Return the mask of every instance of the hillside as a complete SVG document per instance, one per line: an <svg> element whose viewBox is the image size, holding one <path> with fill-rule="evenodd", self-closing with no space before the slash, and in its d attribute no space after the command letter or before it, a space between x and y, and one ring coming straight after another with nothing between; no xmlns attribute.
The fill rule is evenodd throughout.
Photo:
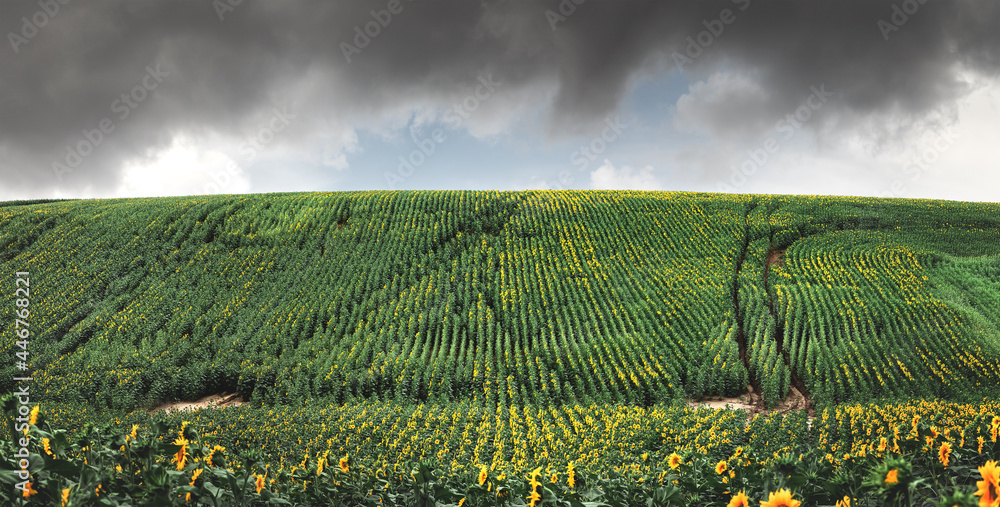
<svg viewBox="0 0 1000 507"><path fill-rule="evenodd" d="M660 401L742 393L751 385L772 405L795 386L817 404L930 396L958 401L997 392L1000 384L1000 204L892 199L610 191L444 192L320 193L44 202L0 203L0 279L12 294L16 271L31 271L31 368L41 400L129 410L173 399L194 399L226 390L265 405L383 400L484 403L488 406L612 403L648 407ZM13 389L14 364L7 362L0 377L4 389ZM13 357L16 345L8 339L2 353ZM15 324L7 319L3 331L12 336Z"/></svg>

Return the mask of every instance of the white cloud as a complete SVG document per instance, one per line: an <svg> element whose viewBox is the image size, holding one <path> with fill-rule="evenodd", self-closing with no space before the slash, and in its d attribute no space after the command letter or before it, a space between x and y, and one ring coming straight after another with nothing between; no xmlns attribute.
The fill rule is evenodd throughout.
<svg viewBox="0 0 1000 507"><path fill-rule="evenodd" d="M773 116L769 95L754 78L752 74L725 71L712 74L707 81L699 81L691 84L687 93L678 98L675 106L674 125L677 130L688 132L701 132L710 134L714 137L734 141L744 141L752 139L763 130L771 128L776 120Z"/></svg>
<svg viewBox="0 0 1000 507"><path fill-rule="evenodd" d="M663 190L662 185L653 173L653 167L648 165L640 169L634 169L629 166L623 166L618 170L609 160L605 160L603 165L591 172L590 177L591 189L618 190Z"/></svg>
<svg viewBox="0 0 1000 507"><path fill-rule="evenodd" d="M182 195L248 193L252 185L248 177L233 159L219 151L181 135L175 137L169 147L143 157L124 162L120 184L114 195L122 197L150 197Z"/></svg>
<svg viewBox="0 0 1000 507"><path fill-rule="evenodd" d="M957 123L949 128L929 129L914 139L906 153L892 159L896 164L895 176L905 184L901 197L917 197L998 202L1000 185L1000 153L996 148L996 140L1000 138L1000 125L996 120L1000 111L1000 81L993 80L987 84L980 85L977 90L958 102ZM915 170L916 162L923 166Z"/></svg>
<svg viewBox="0 0 1000 507"><path fill-rule="evenodd" d="M346 129L341 134L339 138L336 142L332 143L327 142L322 152L322 165L326 167L330 167L338 171L342 171L349 168L349 164L346 157L346 153L353 153L360 150L358 137L355 129Z"/></svg>

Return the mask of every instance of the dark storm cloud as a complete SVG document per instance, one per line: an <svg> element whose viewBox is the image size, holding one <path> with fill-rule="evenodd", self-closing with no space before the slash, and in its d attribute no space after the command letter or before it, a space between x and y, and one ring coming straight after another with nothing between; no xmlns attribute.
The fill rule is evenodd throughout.
<svg viewBox="0 0 1000 507"><path fill-rule="evenodd" d="M176 132L215 133L241 138L252 132L277 104L296 108L299 119L291 129L301 136L327 121L375 123L382 112L426 101L443 104L465 95L481 75L491 74L508 94L534 86L556 86L553 104L546 104L551 136L580 132L614 112L635 73L643 70L676 69L676 54L685 55L691 42L728 8L732 22L683 67L700 78L722 65L754 73L765 93L752 96L761 104L738 111L766 111L768 118L792 110L821 83L838 94L835 106L848 119L883 113L919 117L967 92L954 73L957 62L991 76L998 72L1000 7L993 2L917 1L764 2L760 0L680 2L575 0L527 1L419 1L255 2L248 0L225 10L229 0L210 2L0 2L0 28L8 44L0 52L0 178L28 197L59 188L68 193L82 186L114 188L122 161L168 144ZM107 118L113 129L75 171L58 182L51 165L68 157L66 148L78 145ZM713 113L705 120L719 124L759 124L761 115ZM357 34L378 24L378 35L366 38ZM893 24L887 41L878 20Z"/></svg>

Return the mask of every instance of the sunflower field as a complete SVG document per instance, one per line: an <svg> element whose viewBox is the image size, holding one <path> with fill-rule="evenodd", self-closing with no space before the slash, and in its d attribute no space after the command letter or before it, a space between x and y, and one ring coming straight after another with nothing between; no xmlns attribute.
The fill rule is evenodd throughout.
<svg viewBox="0 0 1000 507"><path fill-rule="evenodd" d="M59 459L42 447L31 447L46 486L15 501L84 504L153 498L169 503L270 502L405 505L432 497L443 504L620 505L730 505L739 490L755 503L800 501L866 505L972 495L975 482L994 473L985 464L996 459L1000 385L1000 204L877 198L613 191L372 191L0 203L0 283L13 310L18 279L30 272L30 320L3 319L1 393L16 393L30 372L32 400L43 414L33 430L60 444ZM148 410L164 402L192 400L223 392L239 394L245 405L169 415ZM169 458L198 438L226 450L218 459L171 469ZM692 408L688 402L739 394L757 401L757 413ZM795 393L807 401L807 411L769 412ZM881 465L900 474L899 487L872 480ZM128 454L133 426L145 437L142 457ZM6 466L14 474L18 433L12 425ZM696 488L694 476L718 480L717 491ZM822 489L819 479L829 472L843 487ZM151 478L130 482L160 466L155 495ZM0 469L0 481L23 487L24 482ZM227 491L210 502L204 482ZM104 445L95 476L67 471L91 469ZM586 488L566 483L569 466Z"/></svg>

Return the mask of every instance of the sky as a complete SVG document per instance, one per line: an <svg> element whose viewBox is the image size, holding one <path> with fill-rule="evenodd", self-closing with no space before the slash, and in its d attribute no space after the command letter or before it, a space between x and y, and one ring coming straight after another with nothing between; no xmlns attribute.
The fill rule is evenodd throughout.
<svg viewBox="0 0 1000 507"><path fill-rule="evenodd" d="M43 0L0 3L0 179L0 200L133 197L309 191L440 189L615 189L845 195L1000 202L1000 30L1000 3L973 0L817 1L710 0L669 2L634 0L340 0L332 2L229 0L184 1Z"/></svg>

